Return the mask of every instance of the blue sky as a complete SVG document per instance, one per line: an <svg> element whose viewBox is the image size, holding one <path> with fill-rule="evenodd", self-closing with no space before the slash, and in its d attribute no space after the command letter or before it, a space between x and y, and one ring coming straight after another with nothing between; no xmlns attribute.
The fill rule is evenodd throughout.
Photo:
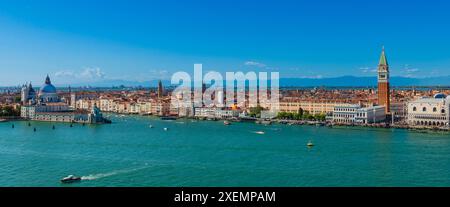
<svg viewBox="0 0 450 207"><path fill-rule="evenodd" d="M144 81L158 79L169 79L173 72L182 70L192 72L194 63L203 63L204 70L231 71L279 71L281 78L292 77L305 77L318 78L348 75L361 76L373 76L383 44L385 45L393 76L421 77L450 75L450 3L443 0L415 1L390 1L386 0L368 1L348 0L286 1L226 0L202 1L198 0L180 1L169 0L159 1L94 1L80 0L50 1L0 0L0 85L16 85L28 81L40 84L48 72L56 84L69 84L79 82L95 82L101 80L118 79L136 81Z"/></svg>

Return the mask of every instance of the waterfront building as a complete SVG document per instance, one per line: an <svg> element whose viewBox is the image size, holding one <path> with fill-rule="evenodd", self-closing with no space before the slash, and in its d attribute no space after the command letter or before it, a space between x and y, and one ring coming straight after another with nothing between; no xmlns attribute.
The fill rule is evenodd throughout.
<svg viewBox="0 0 450 207"><path fill-rule="evenodd" d="M280 112L284 112L297 113L301 111L307 112L312 115L325 114L332 112L333 112L335 106L341 105L343 104L342 102L324 101L310 101L288 100L282 100L279 105L280 106L279 110Z"/></svg>
<svg viewBox="0 0 450 207"><path fill-rule="evenodd" d="M220 119L224 119L237 118L239 116L240 112L240 110L227 108L216 108L215 115L216 118Z"/></svg>
<svg viewBox="0 0 450 207"><path fill-rule="evenodd" d="M386 118L385 110L385 106L375 106L363 107L359 104L342 104L334 107L333 112L328 114L327 120L335 123L348 124L368 124L384 122Z"/></svg>
<svg viewBox="0 0 450 207"><path fill-rule="evenodd" d="M407 119L408 124L412 126L440 127L448 127L449 123L450 97L446 97L446 95L439 93L432 98L424 97L408 102Z"/></svg>
<svg viewBox="0 0 450 207"><path fill-rule="evenodd" d="M383 46L383 48L378 67L378 105L385 106L386 115L390 112L390 95L389 74L389 65L385 54L385 50Z"/></svg>
<svg viewBox="0 0 450 207"><path fill-rule="evenodd" d="M404 121L406 118L407 113L407 109L406 102L395 102L390 104L390 112L392 117L393 115L394 121Z"/></svg>
<svg viewBox="0 0 450 207"><path fill-rule="evenodd" d="M163 100L159 99L157 100L152 100L151 107L151 111L149 112L153 115L162 116L166 116L170 114L171 110L171 105L170 100Z"/></svg>
<svg viewBox="0 0 450 207"><path fill-rule="evenodd" d="M138 100L139 110L139 114L146 115L147 115L151 114L151 110L152 102L149 100Z"/></svg>
<svg viewBox="0 0 450 207"><path fill-rule="evenodd" d="M195 108L194 116L198 118L203 118L220 119L224 119L237 118L241 112L241 110L229 108L221 108L201 107L197 107L199 108Z"/></svg>
<svg viewBox="0 0 450 207"><path fill-rule="evenodd" d="M179 117L194 117L195 110L194 106L187 106L189 107L183 106L179 106L181 107L176 107L176 110Z"/></svg>
<svg viewBox="0 0 450 207"><path fill-rule="evenodd" d="M215 108L205 107L199 107L195 108L194 116L198 118L215 118L216 111Z"/></svg>
<svg viewBox="0 0 450 207"><path fill-rule="evenodd" d="M385 106L370 106L372 107L361 108L356 111L355 123L359 124L368 124L384 122L386 118L385 110Z"/></svg>
<svg viewBox="0 0 450 207"><path fill-rule="evenodd" d="M51 83L49 76L47 75L44 85L40 89L37 98L33 97L33 90L30 83L26 88L22 88L22 99L23 105L21 108L21 117L26 119L40 121L70 122L89 123L101 123L107 121L107 120L103 118L102 114L95 104L91 111L83 110L71 110L68 104L64 102L62 102L58 95L55 87Z"/></svg>
<svg viewBox="0 0 450 207"><path fill-rule="evenodd" d="M72 108L79 108L76 105L77 101L83 99L90 99L88 100L98 99L98 94L94 93L89 93L83 92L85 93L71 93L70 96L70 103L69 103ZM98 106L100 106L99 104Z"/></svg>
<svg viewBox="0 0 450 207"><path fill-rule="evenodd" d="M100 110L108 112L112 112L114 108L114 107L112 99L108 99L108 98L101 97L99 101L100 103Z"/></svg>
<svg viewBox="0 0 450 207"><path fill-rule="evenodd" d="M334 107L332 114L332 121L335 123L349 124L353 124L356 123L356 119L358 110L362 107L361 106L357 104L342 104Z"/></svg>

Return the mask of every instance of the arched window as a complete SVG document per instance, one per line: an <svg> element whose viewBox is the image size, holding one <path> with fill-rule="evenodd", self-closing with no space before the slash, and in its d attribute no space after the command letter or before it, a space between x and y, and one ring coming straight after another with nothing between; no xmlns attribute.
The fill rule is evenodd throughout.
<svg viewBox="0 0 450 207"><path fill-rule="evenodd" d="M423 107L422 111L425 112L427 111L426 107Z"/></svg>
<svg viewBox="0 0 450 207"><path fill-rule="evenodd" d="M441 113L445 113L445 109L443 109L442 108Z"/></svg>
<svg viewBox="0 0 450 207"><path fill-rule="evenodd" d="M417 111L417 108L415 107L413 107L413 111Z"/></svg>
<svg viewBox="0 0 450 207"><path fill-rule="evenodd" d="M433 109L433 112L437 112L437 108L435 106Z"/></svg>

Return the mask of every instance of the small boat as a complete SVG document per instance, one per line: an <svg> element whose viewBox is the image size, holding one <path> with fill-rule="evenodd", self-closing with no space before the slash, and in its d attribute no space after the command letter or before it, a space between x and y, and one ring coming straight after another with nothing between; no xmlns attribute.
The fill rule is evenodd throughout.
<svg viewBox="0 0 450 207"><path fill-rule="evenodd" d="M35 132L38 130L35 128L32 130Z"/></svg>
<svg viewBox="0 0 450 207"><path fill-rule="evenodd" d="M227 121L224 121L224 125L231 125L231 123Z"/></svg>
<svg viewBox="0 0 450 207"><path fill-rule="evenodd" d="M311 142L313 141L309 141L307 144L308 147L313 147L315 145Z"/></svg>
<svg viewBox="0 0 450 207"><path fill-rule="evenodd" d="M31 123L29 121L28 126L31 126Z"/></svg>
<svg viewBox="0 0 450 207"><path fill-rule="evenodd" d="M15 128L15 126L16 125L12 124L12 128Z"/></svg>
<svg viewBox="0 0 450 207"><path fill-rule="evenodd" d="M72 183L81 181L81 177L79 177L72 175L70 175L66 177L61 179L60 181L63 183Z"/></svg>
<svg viewBox="0 0 450 207"><path fill-rule="evenodd" d="M149 125L149 128L154 128L153 125Z"/></svg>
<svg viewBox="0 0 450 207"><path fill-rule="evenodd" d="M262 135L266 133L263 131L257 131L254 133Z"/></svg>
<svg viewBox="0 0 450 207"><path fill-rule="evenodd" d="M159 118L162 120L175 120L178 118L174 116L163 116Z"/></svg>
<svg viewBox="0 0 450 207"><path fill-rule="evenodd" d="M168 128L164 128L164 131L168 131Z"/></svg>
<svg viewBox="0 0 450 207"><path fill-rule="evenodd" d="M55 130L55 126L53 125L52 129Z"/></svg>

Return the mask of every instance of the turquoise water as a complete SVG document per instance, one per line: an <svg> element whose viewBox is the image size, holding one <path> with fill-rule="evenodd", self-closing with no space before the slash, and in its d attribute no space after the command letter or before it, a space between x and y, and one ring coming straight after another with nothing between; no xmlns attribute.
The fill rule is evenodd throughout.
<svg viewBox="0 0 450 207"><path fill-rule="evenodd" d="M27 127L27 122L14 122L0 123L0 186L450 186L450 133L420 133L397 129L333 128L309 126L294 126L276 125L266 126L249 123L234 123L230 126L224 126L222 122L193 122L189 120L163 121L149 117L128 116L126 117L113 117L113 124L90 126L75 125L70 129L69 124L33 122L31 127ZM69 174L83 176L83 182L68 185L59 184L59 179ZM316 146L311 149L307 149L306 144L311 139ZM256 131L264 131L266 134L257 134ZM169 131L164 131L163 127L168 127ZM54 124L56 129L52 130Z"/></svg>

